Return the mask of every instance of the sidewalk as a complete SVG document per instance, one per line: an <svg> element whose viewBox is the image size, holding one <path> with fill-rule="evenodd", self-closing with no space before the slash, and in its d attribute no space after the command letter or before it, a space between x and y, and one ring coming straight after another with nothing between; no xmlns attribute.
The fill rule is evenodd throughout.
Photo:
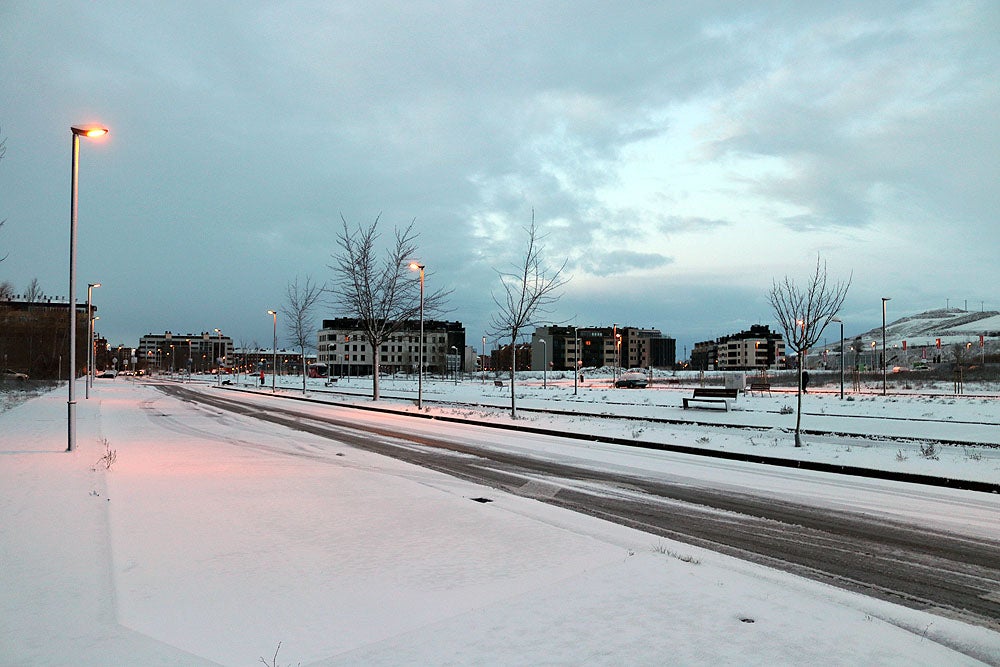
<svg viewBox="0 0 1000 667"><path fill-rule="evenodd" d="M79 400L77 411L77 449L67 453L67 397L64 389L38 396L0 416L0 572L0 665L207 665L216 664L123 627L118 623L110 538L106 472L95 465L104 453L101 443L101 399Z"/></svg>

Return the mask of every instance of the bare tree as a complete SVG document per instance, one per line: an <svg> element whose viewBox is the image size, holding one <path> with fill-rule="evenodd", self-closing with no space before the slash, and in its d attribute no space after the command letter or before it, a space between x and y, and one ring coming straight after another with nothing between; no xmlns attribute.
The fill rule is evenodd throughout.
<svg viewBox="0 0 1000 667"><path fill-rule="evenodd" d="M510 382L512 419L517 419L515 382L516 364L516 346L518 335L522 330L535 324L535 318L539 315L548 313L559 299L558 290L570 280L562 275L566 265L565 259L558 269L551 269L546 264L541 243L544 237L539 235L532 210L531 225L526 229L528 240L523 262L514 265L512 271L506 272L497 270L501 285L501 291L491 293L498 309L490 320L491 334L499 339L509 338L511 342L511 361Z"/></svg>
<svg viewBox="0 0 1000 667"><path fill-rule="evenodd" d="M795 432L795 447L801 447L801 425L803 378L806 354L820 339L825 329L833 318L837 316L849 289L851 277L846 282L828 283L826 262L817 257L815 271L802 289L786 276L782 282L775 281L769 294L769 299L776 317L784 332L786 346L798 355L797 414Z"/></svg>
<svg viewBox="0 0 1000 667"><path fill-rule="evenodd" d="M25 291L24 295L24 299L26 302L33 303L39 301L43 298L44 294L37 277L32 279Z"/></svg>
<svg viewBox="0 0 1000 667"><path fill-rule="evenodd" d="M306 394L306 350L315 347L313 343L316 332L314 317L313 313L323 294L323 286L316 284L308 275L300 285L298 275L293 282L288 284L286 289L287 307L283 309L283 318L287 323L288 335L291 343L299 348L301 357L302 377L302 391Z"/></svg>
<svg viewBox="0 0 1000 667"><path fill-rule="evenodd" d="M0 300L12 300L15 294L15 290L13 285L10 281L5 281L0 284Z"/></svg>
<svg viewBox="0 0 1000 667"><path fill-rule="evenodd" d="M341 215L343 226L337 237L340 252L333 256L334 262L330 267L334 273L332 289L334 304L341 312L357 317L358 325L371 349L373 368L373 400L379 400L380 353L382 344L420 314L420 282L414 278L408 263L418 258L417 235L412 222L404 228L395 228L392 242L380 252L379 215L370 225L351 227ZM440 313L451 290L439 289L424 296L424 313Z"/></svg>

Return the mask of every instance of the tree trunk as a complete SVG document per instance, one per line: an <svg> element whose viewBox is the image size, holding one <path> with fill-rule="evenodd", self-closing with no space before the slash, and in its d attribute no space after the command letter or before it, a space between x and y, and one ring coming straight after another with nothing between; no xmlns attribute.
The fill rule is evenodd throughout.
<svg viewBox="0 0 1000 667"><path fill-rule="evenodd" d="M511 416L513 420L517 420L515 384L516 362L516 333L512 336L511 353L512 351L511 362L510 385L511 391Z"/></svg>
<svg viewBox="0 0 1000 667"><path fill-rule="evenodd" d="M801 447L801 434L800 430L801 426L802 402L802 389L803 391L802 379L803 367L802 352L799 356L798 373L797 372L798 382L796 419L795 434L794 432L795 447Z"/></svg>
<svg viewBox="0 0 1000 667"><path fill-rule="evenodd" d="M379 382L380 374L380 363L378 350L379 350L381 343L377 345L372 344L374 350L373 355L373 401L378 401L380 397L380 386Z"/></svg>

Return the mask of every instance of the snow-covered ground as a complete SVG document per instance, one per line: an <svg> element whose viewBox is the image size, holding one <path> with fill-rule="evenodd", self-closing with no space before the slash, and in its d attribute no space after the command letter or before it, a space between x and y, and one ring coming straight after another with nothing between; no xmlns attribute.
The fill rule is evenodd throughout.
<svg viewBox="0 0 1000 667"><path fill-rule="evenodd" d="M148 385L122 378L97 383L89 400L78 397L78 449L66 454L66 390L42 394L0 414L0 665L248 665L271 660L280 641L277 664L869 664L940 665L1000 663L1000 633L879 601L425 470L304 433L171 399ZM616 430L630 437L725 448L748 447L877 465L992 482L1000 481L1000 461L991 447L942 447L938 460L923 458L900 443L859 437L833 441L807 437L808 447L791 449L785 405L794 405L794 396L741 397L732 412L680 410L681 390L626 391L591 383L573 396L572 381L543 388L534 382L518 389L520 407L539 405L759 425L759 431L636 421L618 423L575 416L544 417L524 411L521 422L569 430ZM868 395L849 402L827 393L806 396L804 427L867 433L891 423L894 435L925 436L936 420L951 421L949 433L972 442L996 442L1000 409L995 395L972 398ZM459 384L426 382L424 396L503 405L506 390L473 381ZM977 506L970 530L989 532L1000 514L1000 497L949 490L948 497ZM428 403L425 411L503 421L503 411L480 407L445 408ZM610 446L586 449L609 465L639 466L636 455ZM538 447L539 438L504 433L507 447ZM552 443L548 456L583 456L571 442ZM387 395L413 391L405 380L382 385ZM913 518L924 510L902 505L894 510ZM421 428L463 429L423 419ZM417 410L411 403L383 402L404 412ZM110 469L105 465L108 446L117 455ZM276 401L266 389L256 401ZM493 503L470 502L486 494Z"/></svg>

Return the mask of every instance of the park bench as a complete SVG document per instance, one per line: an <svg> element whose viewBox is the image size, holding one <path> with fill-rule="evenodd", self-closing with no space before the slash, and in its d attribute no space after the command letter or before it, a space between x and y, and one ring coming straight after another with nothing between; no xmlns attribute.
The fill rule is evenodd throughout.
<svg viewBox="0 0 1000 667"><path fill-rule="evenodd" d="M769 382L759 381L752 381L747 389L747 393L753 394L758 393L762 394L766 392L769 396L771 393L771 386Z"/></svg>
<svg viewBox="0 0 1000 667"><path fill-rule="evenodd" d="M324 386L329 387L337 383L337 378L327 378L325 382L324 381Z"/></svg>
<svg viewBox="0 0 1000 667"><path fill-rule="evenodd" d="M504 387L506 384L504 380L495 380L494 383L496 387Z"/></svg>
<svg viewBox="0 0 1000 667"><path fill-rule="evenodd" d="M697 402L709 404L709 408L713 404L721 404L724 410L729 411L729 400L737 400L739 390L735 389L713 388L694 388L692 397L683 398L683 409L689 409L689 403L695 403Z"/></svg>

